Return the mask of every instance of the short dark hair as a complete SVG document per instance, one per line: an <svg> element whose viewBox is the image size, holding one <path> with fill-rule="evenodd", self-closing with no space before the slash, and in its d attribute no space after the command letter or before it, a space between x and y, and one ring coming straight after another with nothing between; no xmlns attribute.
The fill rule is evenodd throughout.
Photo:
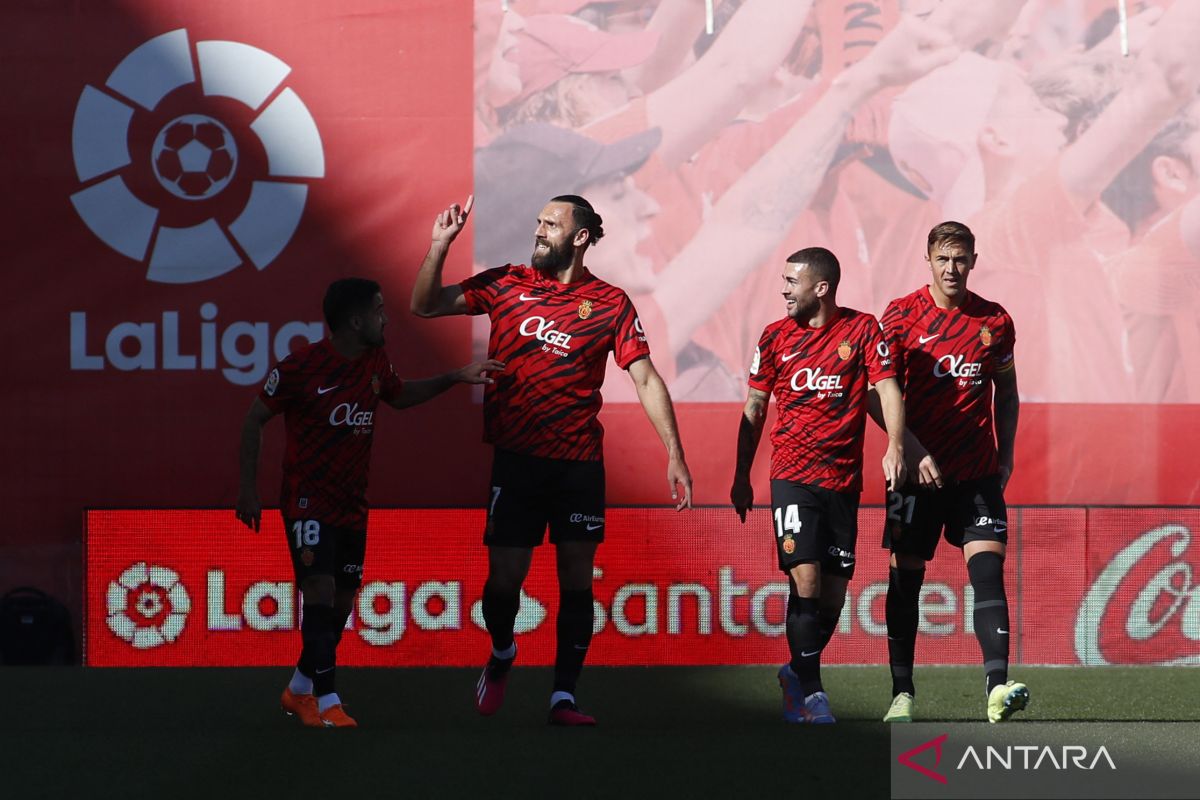
<svg viewBox="0 0 1200 800"><path fill-rule="evenodd" d="M821 247L808 247L795 252L787 258L787 263L803 264L808 266L817 279L825 281L829 284L831 292L836 292L840 279L840 263L834 254L828 249Z"/></svg>
<svg viewBox="0 0 1200 800"><path fill-rule="evenodd" d="M1102 193L1102 202L1132 229L1137 227L1141 222L1159 210L1159 204L1154 192L1153 162L1161 155L1187 162L1194 171L1200 169L1200 164L1193 164L1187 152L1186 143L1197 130L1194 107L1187 107L1163 127L1138 155L1129 161Z"/></svg>
<svg viewBox="0 0 1200 800"><path fill-rule="evenodd" d="M604 237L603 222L601 217L587 200L580 196L568 194L554 197L550 202L568 203L572 205L572 214L576 229L586 229L589 233L589 243L594 244Z"/></svg>
<svg viewBox="0 0 1200 800"><path fill-rule="evenodd" d="M351 317L370 308L375 297L381 290L380 284L372 280L361 278L343 278L335 281L329 285L323 301L323 311L326 323L332 332L336 332L346 325Z"/></svg>
<svg viewBox="0 0 1200 800"><path fill-rule="evenodd" d="M945 221L933 227L930 231L927 238L927 253L931 252L935 246L946 244L958 244L967 249L970 254L975 254L975 236L968 226L960 222L954 221Z"/></svg>

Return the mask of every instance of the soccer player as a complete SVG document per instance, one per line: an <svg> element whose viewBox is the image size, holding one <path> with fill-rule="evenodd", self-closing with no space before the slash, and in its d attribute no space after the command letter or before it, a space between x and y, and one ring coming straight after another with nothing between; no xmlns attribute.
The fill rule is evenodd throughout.
<svg viewBox="0 0 1200 800"><path fill-rule="evenodd" d="M303 596L302 649L296 669L281 698L282 709L311 727L354 727L357 723L345 712L335 688L336 650L360 585L366 548L368 467L376 410L381 400L399 410L423 403L458 383L491 383L504 364L494 360L474 363L451 373L423 380L403 381L398 378L383 348L387 318L379 285L370 279L348 278L331 283L322 304L331 337L297 349L273 369L247 414L242 429L240 451L241 484L236 509L237 519L258 532L262 514L256 482L263 425L275 415L284 413L287 436L280 503L294 574Z"/></svg>
<svg viewBox="0 0 1200 800"><path fill-rule="evenodd" d="M1003 307L968 291L968 278L976 262L975 237L968 227L952 220L935 226L928 234L926 258L933 274L930 284L889 303L881 320L909 412L908 456L918 485L889 488L883 545L891 550L886 616L893 699L884 722L911 722L915 692L913 673L919 596L926 566L942 537L962 550L974 596L974 629L983 654L988 721L1001 722L1026 706L1030 697L1026 685L1008 680L1009 620L1003 576L1007 523L1004 489L1011 475L1019 407L1013 350L1015 338L1013 322Z"/></svg>
<svg viewBox="0 0 1200 800"><path fill-rule="evenodd" d="M882 467L888 486L898 487L904 480L904 408L888 349L874 316L837 305L836 294L841 273L838 259L827 249L812 246L790 255L782 273L787 316L765 327L750 369L749 391L738 433L736 465L730 499L743 523L754 502L750 473L765 421L770 394L775 394L778 416L772 432L771 499L779 567L790 577L786 632L791 659L777 674L783 692L784 718L787 722L822 724L835 723L820 677L820 654L835 630L856 561L857 513L862 484L862 464L868 388L873 384L882 404L889 440Z"/></svg>
<svg viewBox="0 0 1200 800"><path fill-rule="evenodd" d="M533 549L541 544L548 524L556 549L560 599L550 724L571 726L594 725L595 719L579 711L574 694L593 632L593 564L596 547L604 539L605 475L602 459L602 427L597 419L608 352L630 375L646 413L668 451L667 481L677 510L691 506L692 481L685 461L669 393L649 357L649 349L634 307L623 291L595 277L584 265L585 254L604 234L601 217L586 199L572 194L554 197L538 214L531 266L510 264L478 273L460 284L442 286L442 270L449 247L465 223L474 201L449 206L434 222L431 247L416 277L411 310L423 318L455 314L488 314L491 322L489 354L506 362L506 371L484 390L484 438L495 448L484 536L489 565L482 610L493 651L477 685L477 709L488 716L501 708L507 677L518 650L513 635L521 587L530 566Z"/></svg>

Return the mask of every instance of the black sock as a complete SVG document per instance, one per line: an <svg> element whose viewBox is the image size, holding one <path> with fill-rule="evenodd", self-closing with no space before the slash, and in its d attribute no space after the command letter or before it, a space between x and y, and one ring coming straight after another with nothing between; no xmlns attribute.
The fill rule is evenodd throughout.
<svg viewBox="0 0 1200 800"><path fill-rule="evenodd" d="M560 590L560 606L557 619L557 644L554 677L554 691L563 691L573 694L584 663L593 632L594 614L592 590Z"/></svg>
<svg viewBox="0 0 1200 800"><path fill-rule="evenodd" d="M973 555L966 565L974 593L974 610L973 617L975 632L983 655L986 692L990 694L993 688L1007 681L1009 646L1009 621L1003 576L1003 557L998 553L987 551Z"/></svg>
<svg viewBox="0 0 1200 800"><path fill-rule="evenodd" d="M346 623L351 613L350 611L343 612L335 607L337 629L336 630L335 648L340 645L345 629Z"/></svg>
<svg viewBox="0 0 1200 800"><path fill-rule="evenodd" d="M834 608L822 606L819 615L819 621L821 637L820 642L823 651L828 644L836 630L842 609L841 607Z"/></svg>
<svg viewBox="0 0 1200 800"><path fill-rule="evenodd" d="M823 690L820 675L820 653L823 646L821 626L819 615L821 602L816 598L802 598L793 594L789 596L786 631L791 657L790 666L800 681L803 692L806 697L815 692Z"/></svg>
<svg viewBox="0 0 1200 800"><path fill-rule="evenodd" d="M482 601L482 611L487 629L491 638L493 651L505 651L512 647L514 640L514 626L520 603L520 590L509 592L497 590L490 581L485 586ZM492 660L506 669L509 663Z"/></svg>
<svg viewBox="0 0 1200 800"><path fill-rule="evenodd" d="M305 604L303 608L303 618L301 628L303 648L299 662L301 672L312 677L315 694L317 697L335 692L337 631L338 620L342 617L332 606Z"/></svg>
<svg viewBox="0 0 1200 800"><path fill-rule="evenodd" d="M889 573L889 581L885 610L893 697L903 692L916 696L913 680L913 669L915 658L915 640L918 628L918 610L920 591L925 572L924 567L915 571L893 567Z"/></svg>

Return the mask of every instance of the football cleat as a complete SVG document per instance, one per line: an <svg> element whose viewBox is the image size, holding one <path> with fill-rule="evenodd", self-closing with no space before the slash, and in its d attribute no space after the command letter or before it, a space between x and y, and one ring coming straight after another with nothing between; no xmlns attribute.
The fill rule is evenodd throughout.
<svg viewBox="0 0 1200 800"><path fill-rule="evenodd" d="M807 697L804 702L805 713L809 724L832 724L837 721L832 715L827 694L823 691L818 691Z"/></svg>
<svg viewBox="0 0 1200 800"><path fill-rule="evenodd" d="M887 712L883 718L883 722L894 723L905 723L912 722L912 718L914 703L914 698L912 694L905 692L901 692L895 696Z"/></svg>
<svg viewBox="0 0 1200 800"><path fill-rule="evenodd" d="M783 665L777 673L778 681L783 693L783 717L786 722L793 723L803 723L808 722L803 693L799 680L789 665Z"/></svg>
<svg viewBox="0 0 1200 800"><path fill-rule="evenodd" d="M1008 720L1013 714L1026 708L1030 700L1030 694L1028 688L1025 684L1011 681L1004 684L995 686L988 696L987 709L987 718L990 723L996 723Z"/></svg>
<svg viewBox="0 0 1200 800"><path fill-rule="evenodd" d="M482 715L487 716L493 715L499 711L503 703L506 685L509 674L509 667L513 661L500 662L492 656L485 666L476 687L476 704L478 712Z"/></svg>
<svg viewBox="0 0 1200 800"><path fill-rule="evenodd" d="M564 699L555 704L549 714L548 725L573 727L580 726L596 726L596 720L592 717L581 712L574 702Z"/></svg>
<svg viewBox="0 0 1200 800"><path fill-rule="evenodd" d="M317 699L311 694L294 694L288 686L284 690L280 700L280 704L283 711L290 716L296 716L305 726L314 727L322 727L323 723L319 713Z"/></svg>
<svg viewBox="0 0 1200 800"><path fill-rule="evenodd" d="M320 720L325 727L358 727L357 722L347 714L341 704L337 704L328 708L323 712L320 713Z"/></svg>

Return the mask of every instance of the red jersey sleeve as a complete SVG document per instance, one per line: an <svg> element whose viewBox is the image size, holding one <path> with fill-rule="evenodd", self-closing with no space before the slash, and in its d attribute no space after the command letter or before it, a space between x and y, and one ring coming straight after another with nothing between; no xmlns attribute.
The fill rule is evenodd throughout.
<svg viewBox="0 0 1200 800"><path fill-rule="evenodd" d="M999 373L1006 372L1014 367L1015 327L1011 318L1007 312L1002 312L1002 326L998 338L997 347L994 353L995 365L995 371Z"/></svg>
<svg viewBox="0 0 1200 800"><path fill-rule="evenodd" d="M274 414L286 412L300 394L303 388L299 362L294 355L289 355L277 364L270 373L259 395L261 402Z"/></svg>
<svg viewBox="0 0 1200 800"><path fill-rule="evenodd" d="M385 352L380 348L377 352L376 374L379 378L379 398L385 402L392 403L400 394L403 387L403 381L399 377Z"/></svg>
<svg viewBox="0 0 1200 800"><path fill-rule="evenodd" d="M889 351L891 362L890 366L894 376L903 376L906 356L904 342L906 330L903 316L900 310L898 301L893 301L887 306L880 322L881 338Z"/></svg>
<svg viewBox="0 0 1200 800"><path fill-rule="evenodd" d="M865 328L863 335L864 343L864 358L867 372L868 382L874 384L883 379L895 377L897 374L890 348L882 333L880 325L872 315L866 315Z"/></svg>
<svg viewBox="0 0 1200 800"><path fill-rule="evenodd" d="M628 296L624 296L616 321L614 348L614 360L621 369L627 369L634 361L650 355L650 350L645 333L634 306Z"/></svg>
<svg viewBox="0 0 1200 800"><path fill-rule="evenodd" d="M753 388L768 393L772 392L777 376L777 362L774 356L774 349L773 345L776 338L775 333L769 326L764 331L756 348L750 368L749 385Z"/></svg>
<svg viewBox="0 0 1200 800"><path fill-rule="evenodd" d="M473 315L479 315L489 313L494 304L499 291L501 279L508 274L509 266L489 269L472 276L459 284L467 304L468 314Z"/></svg>

